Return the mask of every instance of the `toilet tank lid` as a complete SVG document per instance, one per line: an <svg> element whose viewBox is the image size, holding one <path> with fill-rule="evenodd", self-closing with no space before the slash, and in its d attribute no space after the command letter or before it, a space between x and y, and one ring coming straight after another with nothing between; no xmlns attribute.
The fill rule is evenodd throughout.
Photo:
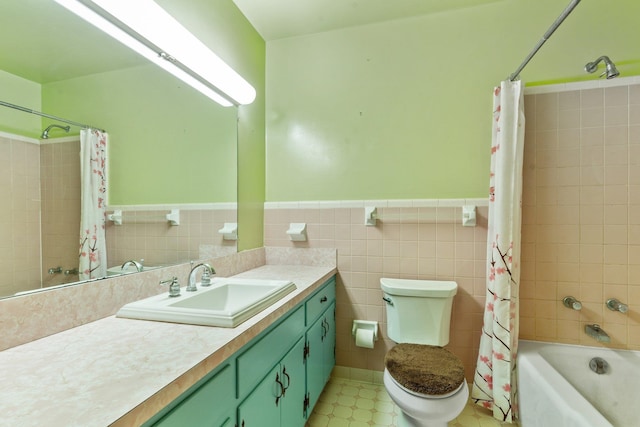
<svg viewBox="0 0 640 427"><path fill-rule="evenodd" d="M386 278L381 278L380 282L382 290L390 295L444 298L456 295L457 291L457 283L453 281L421 280Z"/></svg>

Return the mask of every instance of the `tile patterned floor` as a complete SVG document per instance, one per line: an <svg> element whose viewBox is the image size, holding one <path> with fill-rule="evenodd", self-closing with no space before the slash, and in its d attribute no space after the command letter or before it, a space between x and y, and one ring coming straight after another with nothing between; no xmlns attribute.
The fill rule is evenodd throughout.
<svg viewBox="0 0 640 427"><path fill-rule="evenodd" d="M307 427L397 427L396 421L399 414L399 410L389 397L382 384L374 384L361 382L340 378L332 377L322 393L306 426ZM501 427L501 423L492 418L488 411L473 404L469 403L458 417L449 423L449 427Z"/></svg>

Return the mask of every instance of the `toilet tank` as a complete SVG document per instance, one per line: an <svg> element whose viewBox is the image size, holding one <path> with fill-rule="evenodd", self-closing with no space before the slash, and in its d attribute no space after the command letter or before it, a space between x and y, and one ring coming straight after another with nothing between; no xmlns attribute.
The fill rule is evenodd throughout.
<svg viewBox="0 0 640 427"><path fill-rule="evenodd" d="M413 280L404 279L382 278L380 281L386 308L387 320L387 336L396 343L411 343L444 346L449 342L450 323L453 299L457 292L457 283L452 281Z"/></svg>

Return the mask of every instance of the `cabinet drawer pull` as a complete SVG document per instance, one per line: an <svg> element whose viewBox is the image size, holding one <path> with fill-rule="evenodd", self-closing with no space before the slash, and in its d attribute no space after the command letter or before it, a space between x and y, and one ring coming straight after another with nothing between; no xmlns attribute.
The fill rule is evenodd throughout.
<svg viewBox="0 0 640 427"><path fill-rule="evenodd" d="M327 302L328 298L327 300L327 296L323 296L320 300L321 303L323 303Z"/></svg>

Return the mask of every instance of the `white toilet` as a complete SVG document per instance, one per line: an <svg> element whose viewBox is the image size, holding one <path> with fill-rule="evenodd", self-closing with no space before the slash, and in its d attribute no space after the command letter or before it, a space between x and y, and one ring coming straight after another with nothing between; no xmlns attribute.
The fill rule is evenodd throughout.
<svg viewBox="0 0 640 427"><path fill-rule="evenodd" d="M386 303L388 337L397 343L385 356L384 384L389 395L403 413L398 427L444 427L461 413L467 402L470 393L464 376L464 367L457 357L442 347L449 343L449 331L453 298L457 291L457 283L450 281L434 281L382 278L380 281Z"/></svg>

